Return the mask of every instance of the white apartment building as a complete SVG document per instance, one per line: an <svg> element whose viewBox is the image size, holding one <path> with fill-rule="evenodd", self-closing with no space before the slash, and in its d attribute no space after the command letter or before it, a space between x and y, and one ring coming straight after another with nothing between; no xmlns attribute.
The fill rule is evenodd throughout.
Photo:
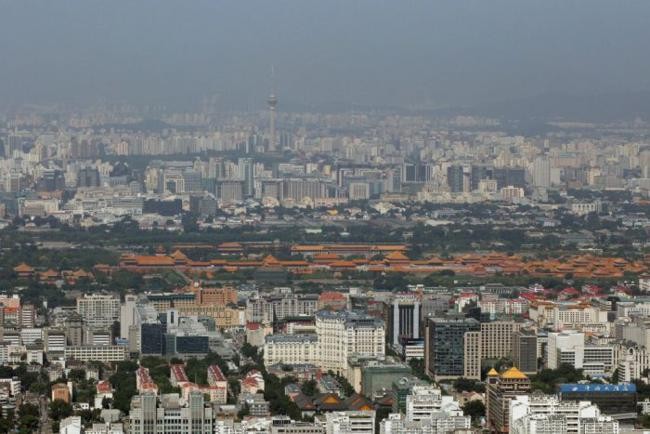
<svg viewBox="0 0 650 434"><path fill-rule="evenodd" d="M582 367L585 374L593 377L597 376L608 375L613 372L616 367L616 352L614 346L610 345L586 345L584 348L584 355Z"/></svg>
<svg viewBox="0 0 650 434"><path fill-rule="evenodd" d="M318 341L318 336L313 334L277 334L266 336L264 347L264 362L266 366L277 364L300 364L304 363L318 365L320 362L320 355Z"/></svg>
<svg viewBox="0 0 650 434"><path fill-rule="evenodd" d="M596 201L590 202L575 202L570 205L571 212L576 215L583 216L592 213L598 213L602 212L602 202Z"/></svg>
<svg viewBox="0 0 650 434"><path fill-rule="evenodd" d="M95 423L89 428L85 428L85 434L124 434L124 426L120 423Z"/></svg>
<svg viewBox="0 0 650 434"><path fill-rule="evenodd" d="M529 308L530 319L535 321L540 327L551 326L556 330L576 329L581 330L587 327L604 327L607 323L607 311L594 306L579 304L572 302L544 302L542 303L535 303Z"/></svg>
<svg viewBox="0 0 650 434"><path fill-rule="evenodd" d="M600 409L589 401L560 401L556 395L547 395L533 394L517 396L510 403L509 422L510 432L514 434L542 434L600 432L618 434L618 423L610 418L601 416ZM597 428L604 431L592 431Z"/></svg>
<svg viewBox="0 0 650 434"><path fill-rule="evenodd" d="M375 411L369 410L363 411L349 411L329 412L325 414L326 434L375 434Z"/></svg>
<svg viewBox="0 0 650 434"><path fill-rule="evenodd" d="M615 337L624 341L629 341L633 342L640 347L650 348L650 320L643 317L630 318L624 318L617 320L615 328Z"/></svg>
<svg viewBox="0 0 650 434"><path fill-rule="evenodd" d="M124 346L110 345L102 345L98 346L69 346L65 348L65 359L68 360L73 359L83 361L91 361L112 362L126 360L128 357L128 348Z"/></svg>
<svg viewBox="0 0 650 434"><path fill-rule="evenodd" d="M646 317L650 316L650 302L623 302L618 302L616 305L616 312L617 318L629 317L636 316L642 317Z"/></svg>
<svg viewBox="0 0 650 434"><path fill-rule="evenodd" d="M638 287L639 285L639 290L642 292L650 292L650 275L646 274L642 274L644 275L639 276Z"/></svg>
<svg viewBox="0 0 650 434"><path fill-rule="evenodd" d="M271 434L326 434L324 425L314 422L293 421L287 416L273 416L271 424Z"/></svg>
<svg viewBox="0 0 650 434"><path fill-rule="evenodd" d="M399 413L391 413L388 417L380 422L380 434L439 434L437 428L430 419L425 419L418 421L410 421L403 415Z"/></svg>
<svg viewBox="0 0 650 434"><path fill-rule="evenodd" d="M411 421L403 415L398 413L392 413L380 423L380 434L433 434L453 432L468 430L470 429L470 418L446 417L442 413L442 417L426 418L416 421Z"/></svg>
<svg viewBox="0 0 650 434"><path fill-rule="evenodd" d="M112 341L111 333L107 329L106 331L102 330L92 329L85 335L85 341L86 345L94 346L105 345L111 345Z"/></svg>
<svg viewBox="0 0 650 434"><path fill-rule="evenodd" d="M119 321L120 317L120 299L111 295L95 294L84 294L84 296L77 299L77 310L86 325L91 328L103 329L110 328L115 321Z"/></svg>
<svg viewBox="0 0 650 434"><path fill-rule="evenodd" d="M273 335L266 335L264 349L264 361L267 366L279 363L288 364L313 364L325 370L332 370L339 373L344 372L347 368L349 357L353 355L364 357L383 357L385 353L384 341L385 337L385 330L383 321L364 315L352 312L341 312L321 311L316 314L315 334Z"/></svg>
<svg viewBox="0 0 650 434"><path fill-rule="evenodd" d="M310 422L294 421L285 416L276 416L272 417L256 417L248 418L240 422L235 422L232 420L215 420L214 425L214 434L326 434L324 425L317 422L312 423Z"/></svg>
<svg viewBox="0 0 650 434"><path fill-rule="evenodd" d="M121 305L120 310L120 337L123 339L129 339L129 328L135 324L135 314L137 298L135 295L125 295L125 302Z"/></svg>
<svg viewBox="0 0 650 434"><path fill-rule="evenodd" d="M523 188L511 186L501 188L500 192L502 200L508 202L514 202L524 197L525 193Z"/></svg>
<svg viewBox="0 0 650 434"><path fill-rule="evenodd" d="M45 351L49 353L56 352L64 353L66 346L66 337L64 331L54 330L47 330L46 334L45 345Z"/></svg>
<svg viewBox="0 0 650 434"><path fill-rule="evenodd" d="M421 386L417 385L412 388L411 392L406 398L406 416L407 420L416 421L432 417L433 414L441 412L451 416L463 416L463 412L460 408L460 404L451 396L445 395L443 397L441 389L432 386L424 385Z"/></svg>
<svg viewBox="0 0 650 434"><path fill-rule="evenodd" d="M650 352L644 347L628 347L621 345L617 348L618 358L618 364L617 364L619 379L620 382L631 382L641 378L643 373L646 369L650 369Z"/></svg>
<svg viewBox="0 0 650 434"><path fill-rule="evenodd" d="M417 434L424 434L444 432L450 432L471 428L471 418L464 415L459 403L450 396L443 396L441 390L432 386L421 386L415 385L412 390L411 394L406 397L406 415L392 414L380 424L380 432L386 434L400 433Z"/></svg>
<svg viewBox="0 0 650 434"><path fill-rule="evenodd" d="M547 357L547 365L549 369L556 369L563 364L569 364L577 368L582 368L582 361L584 357L584 334L573 331L565 331L563 332L553 332L548 334Z"/></svg>
<svg viewBox="0 0 650 434"><path fill-rule="evenodd" d="M553 332L548 334L547 356L547 365L549 369L556 369L563 364L568 364L578 369L583 369L586 374L592 376L605 375L611 373L615 367L616 352L614 347L610 345L585 345L585 338L584 333L571 330L559 332Z"/></svg>
<svg viewBox="0 0 650 434"><path fill-rule="evenodd" d="M43 340L43 329L39 328L22 328L20 331L21 342L25 345L30 345L34 344L38 340Z"/></svg>
<svg viewBox="0 0 650 434"><path fill-rule="evenodd" d="M203 394L199 392L190 392L186 403L182 402L179 394L171 394L161 395L159 404L157 395L150 393L139 395L132 398L129 420L130 434L174 434L178 433L213 434L213 408L204 404Z"/></svg>
<svg viewBox="0 0 650 434"><path fill-rule="evenodd" d="M72 416L65 418L60 421L59 434L81 434L83 426L80 416Z"/></svg>
<svg viewBox="0 0 650 434"><path fill-rule="evenodd" d="M576 307L556 306L552 311L550 322L554 328L559 330L566 329L572 329L590 324L607 323L607 311L601 310L596 307Z"/></svg>

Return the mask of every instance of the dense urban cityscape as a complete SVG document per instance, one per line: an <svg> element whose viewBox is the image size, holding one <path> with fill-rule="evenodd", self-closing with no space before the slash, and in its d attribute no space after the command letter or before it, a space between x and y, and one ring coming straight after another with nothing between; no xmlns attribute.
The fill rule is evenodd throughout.
<svg viewBox="0 0 650 434"><path fill-rule="evenodd" d="M465 434L485 432L527 434L638 434L650 432L650 109L598 116L492 112L464 107L364 106L329 107L285 102L286 83L278 87L274 65L269 86L246 110L230 106L207 89L192 107L106 100L90 104L67 101L17 103L0 93L0 433L135 434Z"/></svg>

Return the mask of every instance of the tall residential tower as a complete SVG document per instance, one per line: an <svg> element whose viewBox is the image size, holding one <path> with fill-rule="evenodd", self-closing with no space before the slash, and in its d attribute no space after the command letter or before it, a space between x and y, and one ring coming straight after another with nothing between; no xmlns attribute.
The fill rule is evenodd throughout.
<svg viewBox="0 0 650 434"><path fill-rule="evenodd" d="M270 135L269 139L268 150L270 152L275 152L277 143L276 136L276 109L278 101L274 91L269 96L267 100L267 104L269 111L269 131Z"/></svg>

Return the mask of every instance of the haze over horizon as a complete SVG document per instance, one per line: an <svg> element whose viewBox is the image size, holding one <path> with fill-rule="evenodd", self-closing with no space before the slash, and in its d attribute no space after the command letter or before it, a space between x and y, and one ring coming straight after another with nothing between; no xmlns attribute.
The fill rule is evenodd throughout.
<svg viewBox="0 0 650 434"><path fill-rule="evenodd" d="M573 1L547 0L543 2L497 1L394 2L373 0L312 2L276 1L217 2L204 0L185 2L166 0L134 2L112 2L69 0L4 2L0 16L0 105L51 102L94 103L98 101L177 106L196 105L203 97L218 94L223 108L261 108L272 86L270 67L275 65L277 90L281 105L317 106L331 104L427 108L483 104L487 102L519 99L542 94L583 94L628 93L650 90L650 58L646 55L650 32L650 2Z"/></svg>

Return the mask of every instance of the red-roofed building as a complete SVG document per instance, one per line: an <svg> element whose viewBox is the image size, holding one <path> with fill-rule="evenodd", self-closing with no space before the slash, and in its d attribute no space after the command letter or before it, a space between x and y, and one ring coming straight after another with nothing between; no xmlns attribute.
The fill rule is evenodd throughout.
<svg viewBox="0 0 650 434"><path fill-rule="evenodd" d="M392 264L406 263L410 262L410 259L403 253L399 251L394 251L390 253L385 257L385 262Z"/></svg>
<svg viewBox="0 0 650 434"><path fill-rule="evenodd" d="M261 325L259 322L248 322L246 325L246 330L249 331L255 331L259 329L260 329Z"/></svg>
<svg viewBox="0 0 650 434"><path fill-rule="evenodd" d="M522 292L520 295L520 297L525 299L529 301L532 301L537 300L537 296L535 293L527 292Z"/></svg>
<svg viewBox="0 0 650 434"><path fill-rule="evenodd" d="M217 248L221 253L228 254L238 255L242 254L244 250L242 244L241 244L237 242L225 242L220 244L219 244Z"/></svg>
<svg viewBox="0 0 650 434"><path fill-rule="evenodd" d="M623 285L619 285L615 287L614 287L612 293L613 291L613 295L621 296L626 297L632 295L632 291L627 287Z"/></svg>
<svg viewBox="0 0 650 434"><path fill-rule="evenodd" d="M153 381L151 377L147 368L141 367L136 371L136 384L138 392L142 393L147 392L152 392L156 394L158 393L158 387Z"/></svg>
<svg viewBox="0 0 650 434"><path fill-rule="evenodd" d="M214 388L215 388L213 401L217 402L222 404L227 402L228 384L227 378L225 377L218 365L212 365L208 367L207 376L208 384Z"/></svg>
<svg viewBox="0 0 650 434"><path fill-rule="evenodd" d="M326 291L320 294L318 302L318 309L343 310L347 309L347 304L348 300L346 295L340 292L332 291Z"/></svg>
<svg viewBox="0 0 650 434"><path fill-rule="evenodd" d="M568 287L559 292L558 297L559 300L565 300L573 298L575 298L581 295L580 290L579 292L576 288L570 287Z"/></svg>
<svg viewBox="0 0 650 434"><path fill-rule="evenodd" d="M32 277L34 273L34 269L30 266L25 263L21 263L14 268L14 273L15 271L19 278L28 278Z"/></svg>
<svg viewBox="0 0 650 434"><path fill-rule="evenodd" d="M60 278L58 277L60 276L58 272L52 269L49 269L45 271L40 273L39 274L39 280L46 283L53 283Z"/></svg>
<svg viewBox="0 0 650 434"><path fill-rule="evenodd" d="M170 383L175 387L183 384L184 383L189 383L189 380L187 376L183 364L172 364L170 367Z"/></svg>
<svg viewBox="0 0 650 434"><path fill-rule="evenodd" d="M246 374L244 378L240 380L241 390L242 393L246 393L255 394L259 390L264 391L265 387L265 383L262 375L260 371L256 370L251 370Z"/></svg>
<svg viewBox="0 0 650 434"><path fill-rule="evenodd" d="M590 285L592 284L583 286L583 292L586 294L593 296L597 296L602 295L603 291L604 290L600 287L596 285Z"/></svg>
<svg viewBox="0 0 650 434"><path fill-rule="evenodd" d="M322 254L317 254L313 256L314 263L322 264L325 263L329 263L335 261L340 260L340 258L337 254L331 253L320 253Z"/></svg>
<svg viewBox="0 0 650 434"><path fill-rule="evenodd" d="M103 403L104 399L113 399L113 390L112 386L110 382L105 380L97 382L96 388L96 392L94 406L97 409L103 409Z"/></svg>

